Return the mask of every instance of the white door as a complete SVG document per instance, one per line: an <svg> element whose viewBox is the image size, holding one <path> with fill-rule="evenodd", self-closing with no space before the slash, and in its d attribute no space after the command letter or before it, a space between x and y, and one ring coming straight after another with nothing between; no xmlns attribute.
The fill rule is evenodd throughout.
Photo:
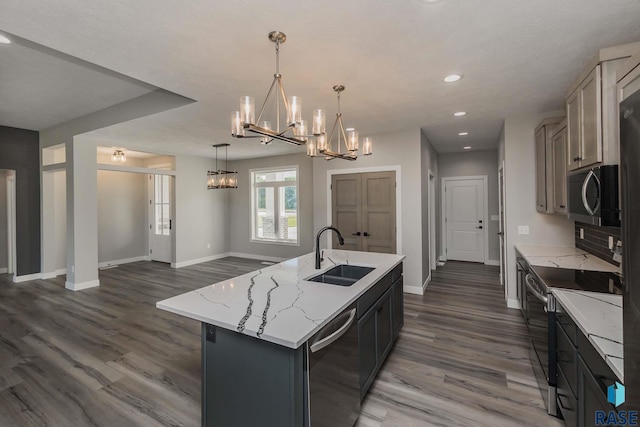
<svg viewBox="0 0 640 427"><path fill-rule="evenodd" d="M150 210L149 253L151 260L169 263L171 262L172 254L171 246L173 223L171 215L172 177L168 175L149 175Z"/></svg>
<svg viewBox="0 0 640 427"><path fill-rule="evenodd" d="M484 184L484 179L463 179L459 180L445 180L445 218L447 259L463 261L484 262L485 258L485 230L486 222L484 216L485 205Z"/></svg>

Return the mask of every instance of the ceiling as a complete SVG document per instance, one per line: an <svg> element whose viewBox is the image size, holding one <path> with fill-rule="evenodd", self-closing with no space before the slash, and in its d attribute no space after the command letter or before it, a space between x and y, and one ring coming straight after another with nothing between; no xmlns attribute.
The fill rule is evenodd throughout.
<svg viewBox="0 0 640 427"><path fill-rule="evenodd" d="M213 156L212 144L230 142L229 159L274 155L305 150L277 142L266 147L250 141L230 138L229 118L241 95L251 95L261 104L274 73L274 51L266 33L278 29L289 37L281 49L281 71L287 94L303 96L303 113L308 119L314 108L326 108L330 118L337 107L332 86L338 82L348 87L341 98L345 125L356 127L362 136L409 128L422 128L439 152L461 151L463 145L495 149L504 117L561 110L566 89L599 48L640 40L640 3L636 0L538 0L529 2L508 0L458 0L390 2L386 0L323 0L273 0L269 2L193 0L187 3L165 0L142 0L128 3L99 1L4 0L0 5L0 30L198 101L190 105L96 131L86 136L103 145L124 146L145 151ZM446 85L441 79L452 72L465 75L461 81ZM102 85L95 83L88 92L106 101ZM0 123L4 124L5 100L0 96ZM19 83L7 82L3 71L0 84L13 86ZM455 111L468 111L465 117L452 117ZM0 46L3 59L10 46ZM456 135L463 130L470 134L463 138ZM20 101L13 108L20 112Z"/></svg>

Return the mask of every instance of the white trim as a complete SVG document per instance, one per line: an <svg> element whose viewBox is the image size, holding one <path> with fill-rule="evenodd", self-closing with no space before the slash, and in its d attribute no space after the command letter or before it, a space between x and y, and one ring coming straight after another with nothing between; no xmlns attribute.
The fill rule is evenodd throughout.
<svg viewBox="0 0 640 427"><path fill-rule="evenodd" d="M41 273L33 273L35 274L23 275L19 276L15 275L13 277L13 282L16 283L20 283L28 281L37 280L41 279Z"/></svg>
<svg viewBox="0 0 640 427"><path fill-rule="evenodd" d="M41 275L41 279L45 280L54 278L61 275L66 275L66 268L62 269L59 269L52 272L42 273Z"/></svg>
<svg viewBox="0 0 640 427"><path fill-rule="evenodd" d="M265 244L277 245L282 246L300 246L300 243L298 242L282 240L257 239L251 238L250 238L250 242L252 243Z"/></svg>
<svg viewBox="0 0 640 427"><path fill-rule="evenodd" d="M97 170L101 170L121 172L136 173L146 174L161 175L165 175L176 176L176 171L172 170L154 169L145 167L141 167L127 166L107 164L97 163Z"/></svg>
<svg viewBox="0 0 640 427"><path fill-rule="evenodd" d="M7 273L16 275L17 271L17 263L16 212L16 174L13 170L6 176L7 218L7 269Z"/></svg>
<svg viewBox="0 0 640 427"><path fill-rule="evenodd" d="M0 268L0 274L6 274L8 272L8 268Z"/></svg>
<svg viewBox="0 0 640 427"><path fill-rule="evenodd" d="M94 280L80 283L74 283L67 281L65 284L65 288L72 291L78 291L90 288L97 287L100 285L99 279Z"/></svg>
<svg viewBox="0 0 640 427"><path fill-rule="evenodd" d="M129 263L143 261L149 261L151 257L147 256L136 256L138 257L134 257L110 261L98 263L98 268Z"/></svg>
<svg viewBox="0 0 640 427"><path fill-rule="evenodd" d="M62 162L60 163L50 164L42 166L42 173L47 172L62 171L66 171L66 162Z"/></svg>
<svg viewBox="0 0 640 427"><path fill-rule="evenodd" d="M223 258L229 256L229 253L222 253L206 257L179 262L171 263L171 268L180 268L198 264L206 262Z"/></svg>
<svg viewBox="0 0 640 427"><path fill-rule="evenodd" d="M517 300L519 299L507 299L507 308L518 309L522 309L519 301Z"/></svg>
<svg viewBox="0 0 640 427"><path fill-rule="evenodd" d="M484 257L484 262L486 265L489 261L489 252L488 231L489 227L488 200L488 175L482 175L478 176L468 176L446 177L441 178L441 218L442 236L441 249L442 253L440 256L442 260L447 261L447 254L446 221L446 182L451 181L482 180L483 184L484 199L483 201L484 209L483 216L484 244L485 242Z"/></svg>
<svg viewBox="0 0 640 427"><path fill-rule="evenodd" d="M500 266L500 261L498 260L487 260L485 263L485 265L498 266Z"/></svg>
<svg viewBox="0 0 640 427"><path fill-rule="evenodd" d="M401 196L402 192L401 165L388 165L386 166L377 166L357 168L341 169L333 169L327 171L327 215L326 224L331 224L332 215L331 194L332 175L359 173L377 172L390 171L394 171L396 176L396 254L402 254L402 217ZM333 233L328 234L328 247L332 247L332 237Z"/></svg>
<svg viewBox="0 0 640 427"><path fill-rule="evenodd" d="M424 295L424 294L429 283L431 282L432 278L431 272L430 271L429 275L422 285L421 287L415 286L403 286L403 292L409 294L420 295Z"/></svg>
<svg viewBox="0 0 640 427"><path fill-rule="evenodd" d="M279 263L287 260L289 258L276 257L259 255L255 254L240 253L236 252L230 252L226 254L229 256L250 259L261 260L275 262Z"/></svg>

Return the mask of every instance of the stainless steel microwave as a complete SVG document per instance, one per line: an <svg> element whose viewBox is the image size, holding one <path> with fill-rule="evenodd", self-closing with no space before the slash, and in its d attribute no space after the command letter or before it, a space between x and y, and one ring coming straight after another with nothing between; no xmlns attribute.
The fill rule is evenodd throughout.
<svg viewBox="0 0 640 427"><path fill-rule="evenodd" d="M619 191L618 186L619 175L618 170L618 165L606 165L570 174L567 179L567 187L569 219L584 223L601 226L620 227Z"/></svg>

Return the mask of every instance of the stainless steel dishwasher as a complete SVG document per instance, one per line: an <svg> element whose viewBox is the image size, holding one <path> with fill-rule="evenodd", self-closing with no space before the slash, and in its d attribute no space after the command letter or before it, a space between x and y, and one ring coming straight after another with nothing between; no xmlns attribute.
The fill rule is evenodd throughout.
<svg viewBox="0 0 640 427"><path fill-rule="evenodd" d="M309 427L353 427L360 413L360 399L358 357L358 339L355 304L345 310L313 336L308 342L308 399Z"/></svg>

